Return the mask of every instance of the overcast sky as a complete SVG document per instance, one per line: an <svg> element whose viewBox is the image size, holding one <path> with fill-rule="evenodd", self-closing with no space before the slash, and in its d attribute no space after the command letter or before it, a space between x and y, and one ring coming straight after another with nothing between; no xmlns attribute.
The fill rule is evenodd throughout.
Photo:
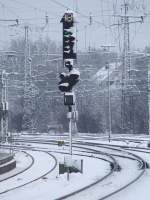
<svg viewBox="0 0 150 200"><path fill-rule="evenodd" d="M62 26L60 20L67 7L78 11L77 17L78 41L78 49L83 50L87 50L89 47L94 48L98 48L102 45L108 44L115 45L119 43L119 37L120 41L123 34L121 27L118 30L118 26L111 26L121 19L118 17L113 17L112 15L121 15L121 6L124 0L41 0L0 0L0 19L14 19L18 18L20 24L18 27L12 26L16 22L0 22L0 49L5 46L6 42L8 43L11 39L18 37L24 37L24 26L28 24L30 28L29 37L35 39L39 37L43 37L48 36L53 40L57 42L61 42L62 38ZM146 45L150 45L150 15L144 18L144 22L142 24L138 22L130 25L130 35L131 45L132 49L140 48L144 48ZM150 0L129 0L129 15L134 16L140 16L148 13L150 14ZM49 19L48 25L46 25L45 20L45 15L48 15ZM138 18L131 18L130 21L138 21ZM92 16L92 20L90 25L90 16Z"/></svg>

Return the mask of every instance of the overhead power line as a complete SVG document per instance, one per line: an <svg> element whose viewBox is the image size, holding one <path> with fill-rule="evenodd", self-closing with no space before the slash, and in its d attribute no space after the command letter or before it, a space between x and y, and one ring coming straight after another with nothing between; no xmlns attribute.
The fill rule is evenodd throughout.
<svg viewBox="0 0 150 200"><path fill-rule="evenodd" d="M12 1L16 2L16 3L27 7L32 9L37 10L44 12L45 12L47 11L41 8L36 7L30 4L23 1L19 2L21 1L15 0L7 0L9 1L13 2Z"/></svg>
<svg viewBox="0 0 150 200"><path fill-rule="evenodd" d="M67 6L66 5L61 3L56 0L48 0L64 8L69 9L71 8Z"/></svg>
<svg viewBox="0 0 150 200"><path fill-rule="evenodd" d="M80 16L85 18L89 20L89 16L82 13L78 10L76 10L72 9L64 4L61 3L56 0L48 0L66 9L71 10L72 10L76 13L80 15ZM92 21L100 25L106 27L104 28L109 28L104 24L105 23L95 20Z"/></svg>

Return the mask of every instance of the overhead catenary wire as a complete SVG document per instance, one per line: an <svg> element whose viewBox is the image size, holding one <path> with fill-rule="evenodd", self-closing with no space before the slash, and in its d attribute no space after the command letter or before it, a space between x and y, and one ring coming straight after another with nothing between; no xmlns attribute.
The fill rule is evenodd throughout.
<svg viewBox="0 0 150 200"><path fill-rule="evenodd" d="M33 17L34 18L27 18L19 17L20 23L21 24L17 27L15 28L19 29L19 27L25 25L21 22L24 21L25 21L26 24L26 20L29 21L33 20L31 21L37 20ZM102 26L104 26L107 30L107 28L109 29L106 24L97 20L95 20L93 16L91 16L92 18L93 23L96 24L101 27ZM78 10L73 11L80 15L80 19L81 17L87 20L87 22L88 24L89 16L84 14L78 9ZM29 7L30 5L30 3L27 3L23 2L23 3L17 0L12 0L15 2L19 4L22 4L24 6ZM59 2L54 0L54 1L52 0L54 3L64 8L66 8L71 9L67 6L66 6L63 4ZM35 27L35 29L38 28L38 26L36 22L36 26L32 23L30 23L30 26ZM58 32L59 34L60 30L54 30L50 29L50 32L56 32L56 33ZM31 6L33 8L31 9L38 10L38 7L36 6ZM52 17L48 19L53 20L58 20L54 18ZM47 30L40 30L38 31L42 31L46 33ZM48 22L51 24L55 24L56 23ZM45 14L45 10L42 9L42 10ZM39 27L39 30L41 28L43 27ZM45 18L41 19L43 18L40 19L42 20ZM79 28L78 32L80 30ZM6 0L9 1L11 0ZM79 23L78 21L77 23ZM82 23L81 21L80 23ZM11 26L10 28L12 28Z"/></svg>
<svg viewBox="0 0 150 200"><path fill-rule="evenodd" d="M9 12L18 18L18 15L16 15L16 12L11 8L7 6L5 5L7 4L5 4L1 2L0 1L0 5L6 9L7 9L8 13Z"/></svg>
<svg viewBox="0 0 150 200"><path fill-rule="evenodd" d="M28 3L24 1L21 1L21 2L18 0L8 0L6 1L11 1L12 3L12 1L17 3L18 4L19 4L26 7L31 9L35 11L36 10L41 11L39 12L44 12L45 14L46 10L32 5L33 4Z"/></svg>

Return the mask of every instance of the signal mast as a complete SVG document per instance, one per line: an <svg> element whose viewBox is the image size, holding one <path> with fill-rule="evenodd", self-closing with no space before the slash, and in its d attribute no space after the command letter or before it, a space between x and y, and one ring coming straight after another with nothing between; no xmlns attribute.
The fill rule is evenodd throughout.
<svg viewBox="0 0 150 200"><path fill-rule="evenodd" d="M66 73L67 72L62 72L59 77L60 79L59 85L58 86L59 90L64 93L64 105L68 106L68 112L67 117L69 120L69 129L70 147L70 155L72 155L72 121L73 115L72 110L72 106L75 105L75 95L73 91L73 88L79 80L80 74L80 72L76 69L74 67L74 61L75 61L77 57L76 48L76 40L75 19L74 14L73 12L68 10L64 15L61 20L60 22L63 23L63 62L64 68L65 68L69 71Z"/></svg>

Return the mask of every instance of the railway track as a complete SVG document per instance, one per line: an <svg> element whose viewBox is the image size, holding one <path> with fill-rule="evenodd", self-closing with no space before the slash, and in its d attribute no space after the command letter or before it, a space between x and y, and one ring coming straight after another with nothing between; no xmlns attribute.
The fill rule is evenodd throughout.
<svg viewBox="0 0 150 200"><path fill-rule="evenodd" d="M32 167L34 163L34 159L32 155L24 151L22 151L25 155L26 153L26 156L30 157L31 161L31 163L23 170L19 171L19 172L9 176L0 180L0 183L14 177L21 174L26 171Z"/></svg>
<svg viewBox="0 0 150 200"><path fill-rule="evenodd" d="M125 148L125 147L115 145L106 145L97 143L85 142L81 141L83 142L74 142L73 146L74 150L79 152L80 151L80 156L81 154L81 150L85 157L85 153L88 154L86 153L94 154L94 156L104 153L104 149L115 151L120 152L116 154L114 153L105 153L113 157L120 157L125 159L129 159L137 162L140 170L139 174L127 183L121 187L114 191L102 197L98 198L98 199L102 200L103 199L107 199L107 198L112 196L119 192L128 187L132 184L136 182L144 173L147 167L147 165L145 161L140 157L130 152L127 152ZM86 187L80 188L80 189L73 192L65 195L58 198L56 199L66 199L71 198L71 199L82 192L89 190L96 185L104 181L105 178L107 179L108 178L107 175L104 179L99 180L94 183L92 183ZM40 140L40 143L46 144L50 144L57 145L57 143L58 142L50 140L52 141L45 141L41 142ZM39 141L38 140L34 141L27 140L26 142L29 143L39 143ZM103 152L99 150L95 149L96 148L98 148L103 149ZM122 153L127 155L125 156L119 154ZM56 152L55 150L55 153L62 153L58 151ZM23 140L19 142L25 142ZM76 150L79 149L81 149L80 150ZM68 145L67 143L66 146ZM114 167L113 170L114 172ZM63 153L65 153L64 151ZM87 146L89 147L86 147ZM94 150L93 148L94 147Z"/></svg>
<svg viewBox="0 0 150 200"><path fill-rule="evenodd" d="M112 175L115 170L116 172L116 169L118 165L117 161L114 158L114 157L106 153L95 151L96 153L96 155L92 156L92 158L94 158L102 160L109 163L110 167L110 171L108 171L108 173L101 178L82 188L79 190L81 191L85 190L95 185ZM83 151L84 147L83 148L81 147L82 150L79 151L79 150L75 153L73 154L75 155L85 157L91 157L91 156L92 155L87 155L85 151ZM73 193L67 194L67 196L61 197L57 199L63 199L67 197L72 196L74 195L74 191ZM29 147L19 146L21 147L13 146L16 148L20 148L18 149L24 150L28 148ZM50 151L54 153L59 153L60 155L60 153L64 154L64 152L63 153L59 151ZM32 148L29 148L35 151L39 151L40 150L36 150ZM89 153L93 150L91 149L89 149L90 152ZM107 158L107 159L103 157L102 156L108 157ZM67 153L66 153L65 154L69 154Z"/></svg>
<svg viewBox="0 0 150 200"><path fill-rule="evenodd" d="M124 189L125 189L131 185L132 184L136 182L144 173L147 167L147 166L144 160L138 156L133 154L134 153L124 152L131 155L129 156L131 157L127 156L123 156L115 154L111 154L111 155L116 157L120 157L133 160L137 161L140 164L138 165L140 170L141 170L139 174L121 187L120 186L117 190L113 190L115 191L108 193L110 194L105 195L102 197L98 198L99 200L106 199L109 197L110 197L116 194ZM78 191L77 191L71 194L67 195L63 197L58 198L59 200L62 199L69 199L67 198L72 197L71 199L77 199L80 197L78 196L71 197L73 196L71 195L75 195L79 194L79 193L84 191L85 190L80 190ZM112 148L108 147L109 150L112 149ZM117 151L117 149L114 149L113 147L113 150ZM94 153L93 151L90 153ZM101 147L104 148L104 146ZM106 149L108 148L106 147L105 147ZM89 150L88 147L87 150ZM118 151L123 151L121 150L120 150ZM90 195L90 190L89 193Z"/></svg>
<svg viewBox="0 0 150 200"><path fill-rule="evenodd" d="M57 164L57 158L56 160L55 156L48 152L45 152L41 150L41 152L43 152L47 154L54 159L55 163L54 166L45 173L40 176L37 177L31 180L19 185L15 187L12 187L8 189L1 191L0 190L0 195L10 192L23 187L30 184L43 178L49 174L56 168ZM33 165L35 161L34 157L32 155L32 158L33 160L31 165L27 168L21 172L15 175L8 178L8 179L4 179L6 180L10 179L11 178L16 177L22 173L23 175L23 172L27 172ZM6 148L8 148L7 146ZM25 150L24 148L23 150Z"/></svg>

